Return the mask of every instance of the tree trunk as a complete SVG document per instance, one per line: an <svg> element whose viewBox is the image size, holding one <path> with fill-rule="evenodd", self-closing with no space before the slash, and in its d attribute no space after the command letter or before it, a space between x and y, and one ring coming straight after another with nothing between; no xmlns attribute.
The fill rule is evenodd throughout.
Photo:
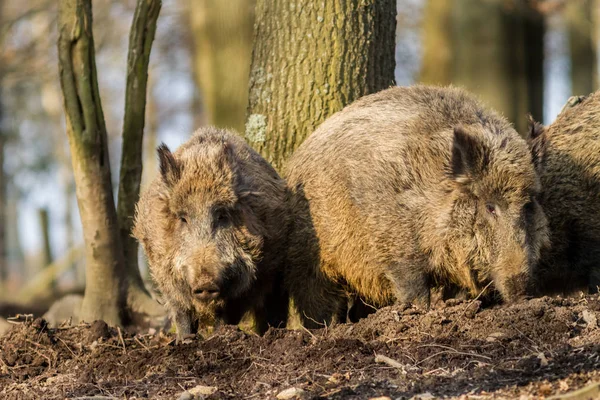
<svg viewBox="0 0 600 400"><path fill-rule="evenodd" d="M116 212L111 185L111 175L105 123L98 88L93 39L91 0L60 0L58 26L59 31L58 48L60 78L64 99L68 135L76 185L76 192L84 234L86 261L86 285L81 314L82 320L91 321L102 319L113 325L121 324L126 303L125 292L125 263L119 235Z"/></svg>
<svg viewBox="0 0 600 400"><path fill-rule="evenodd" d="M422 37L423 38L422 49L423 53L419 80L424 83L432 84L447 85L452 82L452 42L451 38L452 28L451 20L452 10L452 1L448 0L427 0L423 16Z"/></svg>
<svg viewBox="0 0 600 400"><path fill-rule="evenodd" d="M572 89L571 91L573 95L586 95L594 91L597 86L597 55L595 39L596 32L595 31L593 12L594 0L571 0L567 2L566 11L566 16L569 41L571 64L571 77Z"/></svg>
<svg viewBox="0 0 600 400"><path fill-rule="evenodd" d="M6 227L6 189L5 191L6 184L4 174L4 153L5 133L3 129L3 112L2 99L0 96L0 289L6 281L8 277L8 266L6 254L6 242L5 238L6 232L5 225ZM4 72L1 63L0 66L0 94L1 91ZM2 17L4 4L0 4L0 26L2 26ZM2 46L4 41L3 35L0 35L0 46Z"/></svg>
<svg viewBox="0 0 600 400"><path fill-rule="evenodd" d="M130 285L129 290L138 295L149 297L144 286L139 270L138 259L138 243L132 235L133 219L136 205L139 197L142 174L143 140L147 91L148 68L151 49L155 34L157 21L161 5L161 0L138 0L134 15L129 38L129 49L127 67L127 76L123 133L123 143L119 186L117 215L121 240L123 247L126 271Z"/></svg>
<svg viewBox="0 0 600 400"><path fill-rule="evenodd" d="M256 10L257 20L255 25L254 46L250 79L249 105L245 136L249 143L263 155L277 169L281 170L284 162L311 132L324 120L361 96L382 90L394 84L396 4L395 0L335 0L319 2L304 0L258 0Z"/></svg>
<svg viewBox="0 0 600 400"><path fill-rule="evenodd" d="M544 119L544 57L545 50L544 46L545 26L545 19L541 13L531 8L525 7L523 11L525 19L524 22L524 36L521 47L523 54L525 66L525 70L527 111L531 114L536 121L543 121ZM526 118L520 117L518 125L522 127ZM518 131L524 133L527 129Z"/></svg>
<svg viewBox="0 0 600 400"><path fill-rule="evenodd" d="M543 20L523 3L515 3L514 8L501 1L458 0L453 3L453 32L452 47L454 51L454 61L453 70L454 82L476 93L490 106L503 113L516 127L519 132L526 132L526 115L530 110L540 117L543 101L542 95L543 51ZM529 43L527 39L532 39L535 43Z"/></svg>
<svg viewBox="0 0 600 400"><path fill-rule="evenodd" d="M245 120L248 95L248 79L252 49L252 37L254 18L254 0L189 0L189 15L193 46L193 64L195 80L202 94L202 99L208 119L208 123L221 127L233 127L242 133Z"/></svg>
<svg viewBox="0 0 600 400"><path fill-rule="evenodd" d="M1 99L0 100L0 286L6 282L8 278L8 265L6 239L6 207L6 181L4 165L5 134L2 128L2 123L3 113ZM0 70L0 83L1 81L1 72Z"/></svg>
<svg viewBox="0 0 600 400"><path fill-rule="evenodd" d="M44 208L39 208L38 213L39 219L43 242L43 266L46 267L52 264L53 258L50 240L50 234L49 217L48 210ZM51 287L54 291L56 284L56 276L51 283Z"/></svg>

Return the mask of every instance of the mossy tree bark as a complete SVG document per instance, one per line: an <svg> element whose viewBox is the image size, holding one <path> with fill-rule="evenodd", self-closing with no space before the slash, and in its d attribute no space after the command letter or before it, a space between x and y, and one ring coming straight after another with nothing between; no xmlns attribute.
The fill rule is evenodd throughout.
<svg viewBox="0 0 600 400"><path fill-rule="evenodd" d="M194 78L202 94L201 98L208 123L225 128L234 128L240 132L244 129L248 94L248 80L252 50L252 38L255 0L189 0L189 18L192 37Z"/></svg>
<svg viewBox="0 0 600 400"><path fill-rule="evenodd" d="M58 28L59 32L58 47L60 80L63 93L69 142L76 186L76 192L84 234L86 262L86 283L85 294L80 315L83 320L90 321L101 319L113 325L126 323L133 312L155 313L159 310L148 296L137 298L138 288L132 281L133 271L128 270L119 233L116 210L113 198L106 128L98 88L93 39L91 0L61 0L59 4ZM148 306L145 310L141 305Z"/></svg>
<svg viewBox="0 0 600 400"><path fill-rule="evenodd" d="M257 0L253 53L250 77L249 104L245 135L248 142L279 170L290 155L315 128L328 117L361 96L384 89L394 84L396 5L395 0L336 0L317 2L306 0Z"/></svg>
<svg viewBox="0 0 600 400"><path fill-rule="evenodd" d="M136 205L139 198L142 175L143 140L145 120L149 60L153 41L155 36L157 21L161 6L161 0L138 0L130 32L127 71L124 120L122 137L123 141L117 208L117 215L121 241L123 246L124 255L129 283L129 303L138 302L153 304L144 286L139 270L138 257L138 242L132 237L133 219Z"/></svg>
<svg viewBox="0 0 600 400"><path fill-rule="evenodd" d="M452 1L448 0L427 0L423 16L422 37L423 41L422 46L423 51L419 81L430 84L447 85L452 82L452 42L451 38L452 30Z"/></svg>
<svg viewBox="0 0 600 400"><path fill-rule="evenodd" d="M521 133L526 131L526 114L531 111L538 120L542 120L543 94L543 46L544 24L542 16L523 2L514 2L510 8L504 1L456 0L453 4L453 28L452 37L454 82L476 93L492 107L503 113Z"/></svg>
<svg viewBox="0 0 600 400"><path fill-rule="evenodd" d="M566 6L566 17L569 42L571 65L571 73L572 95L586 95L594 91L597 86L597 46L595 38L596 36L594 20L594 11L595 2L592 0L570 0Z"/></svg>

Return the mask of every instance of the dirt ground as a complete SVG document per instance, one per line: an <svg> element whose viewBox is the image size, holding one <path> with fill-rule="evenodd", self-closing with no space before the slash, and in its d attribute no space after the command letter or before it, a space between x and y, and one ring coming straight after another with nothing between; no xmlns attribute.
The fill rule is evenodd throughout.
<svg viewBox="0 0 600 400"><path fill-rule="evenodd" d="M512 305L482 309L478 301L463 302L451 300L423 313L415 309L385 308L355 324L344 324L316 331L298 330L271 330L262 338L230 326L219 327L212 335L176 345L172 335L159 332L132 333L107 327L103 322L51 329L40 319L17 325L0 339L0 399L57 399L102 396L97 398L139 398L176 399L210 398L273 399L295 390L301 398L366 399L382 396L397 399L445 397L467 399L498 398L535 399L576 390L600 381L600 299L597 295L577 298L539 298ZM572 398L592 398L593 389L586 395Z"/></svg>

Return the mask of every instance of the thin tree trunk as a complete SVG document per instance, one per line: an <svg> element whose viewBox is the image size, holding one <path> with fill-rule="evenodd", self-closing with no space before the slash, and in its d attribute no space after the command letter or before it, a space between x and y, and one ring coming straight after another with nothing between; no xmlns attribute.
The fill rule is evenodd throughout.
<svg viewBox="0 0 600 400"><path fill-rule="evenodd" d="M4 153L5 133L2 128L3 116L2 98L0 96L0 288L5 283L8 277L8 266L6 254L5 232L6 220L5 216L6 208L6 196L4 170ZM4 71L0 62L0 94L1 92ZM0 26L2 26L2 17L4 4L0 2ZM3 35L0 35L0 46L2 46L4 39Z"/></svg>
<svg viewBox="0 0 600 400"><path fill-rule="evenodd" d="M542 85L543 59L543 21L535 15L533 10L523 3L515 3L512 8L502 1L458 0L453 3L453 34L452 46L454 53L453 75L455 83L463 86L477 94L487 103L504 114L523 133L526 129L526 114L531 111L540 116L543 104ZM528 43L528 39L535 39L535 44ZM542 31L534 33L535 26ZM530 85L530 78L536 81Z"/></svg>
<svg viewBox="0 0 600 400"><path fill-rule="evenodd" d="M149 60L156 29L157 21L161 6L161 0L138 0L134 15L129 38L129 46L123 132L123 143L119 186L117 215L121 241L123 245L126 272L128 276L130 296L135 296L128 302L138 301L137 296L149 297L144 286L139 270L138 259L138 244L131 234L135 209L139 197L142 174L143 156L143 138L145 117Z"/></svg>
<svg viewBox="0 0 600 400"><path fill-rule="evenodd" d="M63 93L68 135L76 185L76 192L84 234L86 261L86 288L80 317L87 321L102 319L113 325L121 324L126 302L125 295L125 263L119 235L116 212L112 191L106 128L98 88L93 39L91 0L61 0L59 4L58 28L59 32L58 47L60 80Z"/></svg>
<svg viewBox="0 0 600 400"><path fill-rule="evenodd" d="M361 96L381 90L394 84L396 4L395 0L336 0L326 1L292 0L288 1L270 0L257 0L257 7L250 85L248 115L245 136L249 143L277 168L281 169L285 161L311 132L328 117Z"/></svg>
<svg viewBox="0 0 600 400"><path fill-rule="evenodd" d="M586 95L594 91L597 86L597 50L595 40L595 30L593 14L595 3L591 0L571 0L567 2L566 11L567 26L568 32L571 63L571 71L572 95Z"/></svg>
<svg viewBox="0 0 600 400"><path fill-rule="evenodd" d="M6 234L6 181L4 165L4 152L6 139L5 137L5 133L2 129L2 123L3 113L1 99L0 100L0 285L6 282L8 278L8 262L7 257ZM0 75L0 82L2 80Z"/></svg>
<svg viewBox="0 0 600 400"><path fill-rule="evenodd" d="M422 31L422 35L423 41L422 45L423 53L419 80L424 83L446 85L452 83L452 42L451 38L452 28L451 20L452 10L452 0L427 0L424 12Z"/></svg>
<svg viewBox="0 0 600 400"><path fill-rule="evenodd" d="M52 251L50 240L50 229L48 209L44 208L38 209L38 213L43 242L43 266L46 267L52 264L53 260L53 256ZM51 287L54 291L56 285L56 277L51 283Z"/></svg>
<svg viewBox="0 0 600 400"><path fill-rule="evenodd" d="M189 14L193 48L193 64L195 80L202 94L201 98L207 115L208 123L221 127L231 127L242 133L245 121L248 96L248 80L252 50L252 36L254 20L254 8L255 0L189 0Z"/></svg>
<svg viewBox="0 0 600 400"><path fill-rule="evenodd" d="M527 110L533 117L537 121L544 121L544 81L545 77L544 70L544 40L546 29L544 16L538 11L528 7L524 7L524 34L522 50L524 58L526 82ZM524 117L519 122L523 124ZM525 132L525 129L519 132Z"/></svg>

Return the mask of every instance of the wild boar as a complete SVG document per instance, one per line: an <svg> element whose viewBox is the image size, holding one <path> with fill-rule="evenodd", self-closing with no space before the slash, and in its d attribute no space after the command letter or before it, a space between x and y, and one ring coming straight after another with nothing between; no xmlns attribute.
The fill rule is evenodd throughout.
<svg viewBox="0 0 600 400"><path fill-rule="evenodd" d="M257 331L262 334L270 326L285 327L288 313L288 298L283 283L283 264L289 220L286 203L286 183L267 162L238 136L225 130L213 128L203 128L194 133L193 137L173 153L164 144L159 147L160 173L141 197L136 211L134 235L142 245L148 258L151 275L176 326L179 339L215 322L237 324L247 311L253 313Z"/></svg>
<svg viewBox="0 0 600 400"><path fill-rule="evenodd" d="M290 208L294 215L295 226L291 234L286 279L290 293L305 326L314 327L345 319L347 299L361 298L369 306L380 307L395 302L429 307L431 287L460 288L474 297L489 284L504 300L511 301L526 293L531 271L548 236L546 218L537 200L540 184L527 144L506 120L461 89L417 86L392 88L362 98L326 120L299 148L287 164L287 178L290 191Z"/></svg>
<svg viewBox="0 0 600 400"><path fill-rule="evenodd" d="M531 119L529 137L534 157L540 165L540 176L542 187L540 202L548 218L550 231L550 248L542 252L539 266L534 275L539 294L567 294L581 290L597 293L600 282L600 92L596 92L588 96L572 98L555 121L546 128Z"/></svg>

